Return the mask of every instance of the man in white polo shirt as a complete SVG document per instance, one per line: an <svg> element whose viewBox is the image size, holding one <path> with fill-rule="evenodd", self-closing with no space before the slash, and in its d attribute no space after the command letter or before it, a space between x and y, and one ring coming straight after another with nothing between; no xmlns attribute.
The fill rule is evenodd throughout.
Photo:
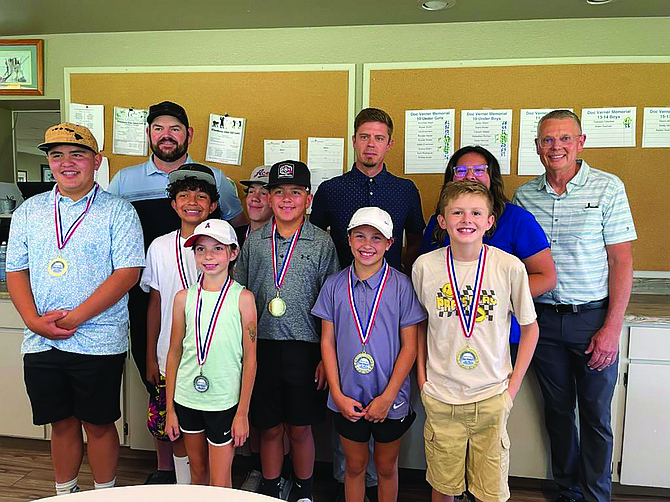
<svg viewBox="0 0 670 502"><path fill-rule="evenodd" d="M576 156L583 150L586 135L582 134L579 118L568 110L554 110L539 121L536 148L546 173L519 187L513 200L532 213L547 234L557 271L557 287L535 299L540 336L534 358L534 367L545 402L545 422L550 439L553 476L560 490L557 502L586 501L609 502L611 491L611 462L613 441L610 410L612 397L618 374L618 344L624 316L632 288L632 259L631 242L637 238L624 185L616 176L592 168ZM575 400L579 402L579 433L575 423Z"/></svg>

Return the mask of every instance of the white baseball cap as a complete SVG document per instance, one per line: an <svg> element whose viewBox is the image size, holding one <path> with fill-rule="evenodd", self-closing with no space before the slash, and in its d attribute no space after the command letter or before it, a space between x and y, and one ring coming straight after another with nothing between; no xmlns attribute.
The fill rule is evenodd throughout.
<svg viewBox="0 0 670 502"><path fill-rule="evenodd" d="M218 219L210 219L202 222L196 227L193 234L185 241L185 247L192 247L200 236L208 236L225 245L234 245L239 248L236 234L232 226L226 221Z"/></svg>
<svg viewBox="0 0 670 502"><path fill-rule="evenodd" d="M241 184L249 187L253 184L257 184L266 185L269 180L269 173L272 166L266 165L262 165L255 168L252 172L249 179L240 181Z"/></svg>
<svg viewBox="0 0 670 502"><path fill-rule="evenodd" d="M393 223L390 215L385 211L377 207L364 207L357 210L352 217L347 228L348 232L357 227L364 225L372 226L381 232L387 239L391 239L393 235Z"/></svg>

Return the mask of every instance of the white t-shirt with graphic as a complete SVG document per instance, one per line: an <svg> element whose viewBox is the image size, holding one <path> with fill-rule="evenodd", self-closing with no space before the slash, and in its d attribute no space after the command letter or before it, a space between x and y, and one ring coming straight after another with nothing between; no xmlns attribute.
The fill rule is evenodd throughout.
<svg viewBox="0 0 670 502"><path fill-rule="evenodd" d="M442 402L452 404L466 404L481 401L502 393L507 387L512 370L509 341L511 315L515 315L520 325L531 324L536 318L525 265L516 257L494 247L487 246L488 252L483 275L481 295L475 318L475 328L471 337L467 340L458 317L455 300L447 271L447 248L441 248L419 257L413 266L412 281L419 300L428 313L427 362L427 381L422 390L428 395ZM475 280L478 262L459 262L454 260L457 282L467 316L470 310L469 302ZM463 368L457 361L459 353L468 346L473 349L479 358L478 364L472 369Z"/></svg>

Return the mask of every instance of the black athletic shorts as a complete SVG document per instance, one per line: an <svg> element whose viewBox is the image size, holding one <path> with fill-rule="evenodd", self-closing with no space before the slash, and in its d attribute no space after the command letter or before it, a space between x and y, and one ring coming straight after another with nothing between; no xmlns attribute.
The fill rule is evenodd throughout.
<svg viewBox="0 0 670 502"><path fill-rule="evenodd" d="M73 416L84 422L96 425L105 425L113 423L121 417L120 402L120 389L126 353L111 355L88 355L66 352L53 348L47 351L24 355L24 380L32 408L34 425L43 425L56 422Z"/></svg>
<svg viewBox="0 0 670 502"><path fill-rule="evenodd" d="M327 390L317 391L315 380L316 367L321 360L320 344L300 341L280 341L259 339L257 346L257 371L250 409L250 421L253 426L262 430L270 429L282 423L297 426L313 425L325 421Z"/></svg>
<svg viewBox="0 0 670 502"><path fill-rule="evenodd" d="M182 433L192 434L205 433L208 442L214 446L225 446L233 441L232 434L232 423L237 411L237 405L229 409L221 411L202 411L183 406L175 401L175 410L179 423L179 427Z"/></svg>
<svg viewBox="0 0 670 502"><path fill-rule="evenodd" d="M367 443L372 435L375 442L382 443L391 443L401 438L407 431L413 423L416 418L416 414L412 409L410 414L401 419L386 419L383 421L375 423L362 418L355 422L351 422L340 413L332 412L334 427L339 435L349 440L360 443Z"/></svg>

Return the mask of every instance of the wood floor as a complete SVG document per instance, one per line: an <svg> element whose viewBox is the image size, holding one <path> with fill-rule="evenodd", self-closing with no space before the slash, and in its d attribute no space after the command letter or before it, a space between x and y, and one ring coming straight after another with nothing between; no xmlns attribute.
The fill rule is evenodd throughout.
<svg viewBox="0 0 670 502"><path fill-rule="evenodd" d="M54 480L50 462L49 445L46 441L20 439L0 437L0 502L21 502L54 495ZM123 486L143 483L149 473L155 468L155 454L122 448L117 473L117 486ZM414 470L401 470L399 502L422 502L430 500L430 488L423 478L423 472ZM551 493L551 485L545 482L539 485L537 481L514 479L509 480L512 488L512 502L537 502L552 501L555 494ZM334 486L331 475L331 464L318 463L315 470L314 498L316 502L331 502L334 492ZM612 502L643 502L670 501L670 490L639 489L628 493L639 493L635 495L623 495L624 487L616 486ZM248 465L248 458L238 456L235 460L233 471L233 486L240 486ZM85 459L78 479L83 490L92 489L93 483L92 475L88 464Z"/></svg>

